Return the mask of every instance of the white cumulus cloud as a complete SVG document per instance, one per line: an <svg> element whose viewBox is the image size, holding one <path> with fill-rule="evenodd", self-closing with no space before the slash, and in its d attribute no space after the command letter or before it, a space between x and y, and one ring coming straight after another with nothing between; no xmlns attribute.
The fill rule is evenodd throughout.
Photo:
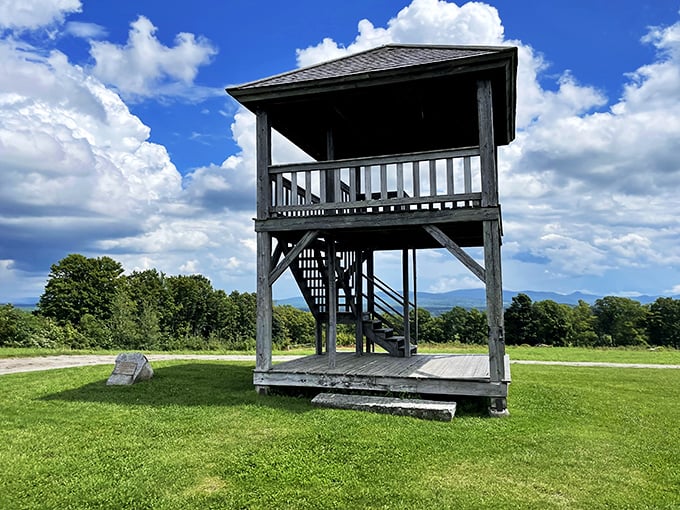
<svg viewBox="0 0 680 510"><path fill-rule="evenodd" d="M16 30L33 30L53 24L57 23L61 23L68 14L81 11L81 0L0 0L0 29L4 28Z"/></svg>
<svg viewBox="0 0 680 510"><path fill-rule="evenodd" d="M124 46L105 41L92 41L90 52L96 63L93 69L94 75L104 82L114 86L125 97L130 99L154 96L168 96L203 97L217 94L217 91L198 87L193 84L200 66L206 65L218 51L206 38L183 32L175 36L175 45L171 47L163 45L156 36L157 28L143 15L131 24L128 41ZM219 94L224 94L220 89Z"/></svg>

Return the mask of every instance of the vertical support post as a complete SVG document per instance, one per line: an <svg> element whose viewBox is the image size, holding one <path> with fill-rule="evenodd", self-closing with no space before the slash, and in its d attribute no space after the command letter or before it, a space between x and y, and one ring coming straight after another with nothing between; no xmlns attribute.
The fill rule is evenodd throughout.
<svg viewBox="0 0 680 510"><path fill-rule="evenodd" d="M375 294L374 271L374 253L372 250L368 252L367 259L367 309L370 318L374 318L375 308ZM374 348L371 342L366 342L366 352L371 352Z"/></svg>
<svg viewBox="0 0 680 510"><path fill-rule="evenodd" d="M315 319L315 349L316 355L323 355L323 335L322 331L323 327L323 323L319 319Z"/></svg>
<svg viewBox="0 0 680 510"><path fill-rule="evenodd" d="M414 311L414 321L415 343L417 346L419 339L419 324L418 309L417 286L417 271L416 248L413 248L412 259L413 273L413 277Z"/></svg>
<svg viewBox="0 0 680 510"><path fill-rule="evenodd" d="M502 277L501 268L500 233L499 220L483 221L484 249L486 284L487 319L489 331L488 341L489 345L489 357L490 377L491 383L499 383L505 379L505 353L503 315ZM505 399L496 399L493 406L497 412L504 412L507 406Z"/></svg>
<svg viewBox="0 0 680 510"><path fill-rule="evenodd" d="M327 238L327 248L326 252L327 258L327 299L327 306L328 316L326 340L326 349L328 356L328 364L329 368L335 368L336 364L337 321L337 292L335 268L335 263L336 253L334 241Z"/></svg>
<svg viewBox="0 0 680 510"><path fill-rule="evenodd" d="M482 207L490 207L498 205L498 193L496 163L496 153L494 135L492 98L492 89L490 80L481 80L477 82L477 96L478 118L479 140L480 151L481 191L482 195L481 204Z"/></svg>
<svg viewBox="0 0 680 510"><path fill-rule="evenodd" d="M327 169L325 173L325 181L324 185L325 189L325 201L328 203L334 203L337 198L335 192L335 179L336 169ZM329 161L334 159L334 140L332 128L328 128L326 135L326 140L327 144L326 151L326 159Z"/></svg>
<svg viewBox="0 0 680 510"><path fill-rule="evenodd" d="M268 371L272 364L272 287L269 278L271 263L272 238L270 232L257 232L257 316L256 339L256 371ZM267 218L271 204L271 183L269 173L269 167L271 163L271 126L266 112L258 111L256 115L256 129L257 137L256 142L257 188L257 220L263 220ZM267 387L258 387L257 391L262 394L267 392Z"/></svg>
<svg viewBox="0 0 680 510"><path fill-rule="evenodd" d="M402 250L402 270L403 292L403 304L404 326L404 357L411 357L410 330L410 319L409 290L409 258L408 249L406 248Z"/></svg>
<svg viewBox="0 0 680 510"><path fill-rule="evenodd" d="M356 325L355 334L355 351L357 355L363 355L363 279L362 268L363 264L362 259L362 250L356 250L355 255L355 279L354 277L355 295Z"/></svg>

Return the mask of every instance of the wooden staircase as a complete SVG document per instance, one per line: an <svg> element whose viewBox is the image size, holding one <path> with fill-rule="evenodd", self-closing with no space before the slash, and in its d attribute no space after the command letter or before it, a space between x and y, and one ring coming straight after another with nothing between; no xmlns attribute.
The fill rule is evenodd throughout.
<svg viewBox="0 0 680 510"><path fill-rule="evenodd" d="M373 319L366 315L363 320L363 328L364 334L370 343L376 344L388 352L391 356L400 357L405 357L406 352L405 345L405 337L401 335L396 335L393 328L384 326L382 320L378 319ZM417 353L417 345L411 343L410 350L412 355Z"/></svg>
<svg viewBox="0 0 680 510"><path fill-rule="evenodd" d="M405 357L405 338L397 333L389 324L403 319L387 320L378 312L361 313L361 320L357 311L356 297L353 290L357 288L354 281L357 261L355 252L351 251L347 252L337 251L334 270L337 283L338 294L337 305L337 323L354 324L360 319L367 346L378 345L392 356ZM327 241L323 239L316 239L300 252L289 266L309 309L317 321L324 322L328 320L328 301L327 290L328 284ZM295 244L282 242L282 254L289 254ZM417 353L417 345L411 344L411 354ZM393 314L395 309L391 308L388 313ZM399 295L390 289L394 297Z"/></svg>

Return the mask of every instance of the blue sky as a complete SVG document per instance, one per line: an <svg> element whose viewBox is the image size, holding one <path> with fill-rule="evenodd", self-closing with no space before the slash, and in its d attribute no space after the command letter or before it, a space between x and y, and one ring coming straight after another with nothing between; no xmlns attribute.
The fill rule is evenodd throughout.
<svg viewBox="0 0 680 510"><path fill-rule="evenodd" d="M506 289L629 295L644 294L680 295L680 221L678 217L680 173L680 0L557 0L553 1L509 0L469 3L430 0L228 1L195 0L189 4L156 1L0 0L0 303L40 296L51 265L69 253L114 257L129 271L154 267L169 274L204 273L218 289L252 291L255 283L254 202L254 125L252 116L226 95L223 88L388 43L511 44L519 47L517 140L500 151L500 191L504 217L503 272ZM433 250L419 254L419 289L434 292L479 286L479 282L445 252ZM380 276L399 287L399 255L387 253L380 257ZM283 139L275 140L275 160L292 162L301 155ZM276 298L297 295L293 280L286 274L273 288Z"/></svg>

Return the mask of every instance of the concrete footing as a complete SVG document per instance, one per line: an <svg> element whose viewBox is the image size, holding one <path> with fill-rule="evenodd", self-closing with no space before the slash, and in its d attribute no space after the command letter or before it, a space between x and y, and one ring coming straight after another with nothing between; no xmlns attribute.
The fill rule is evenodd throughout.
<svg viewBox="0 0 680 510"><path fill-rule="evenodd" d="M404 416L409 416L423 419L443 421L451 421L455 414L457 403L428 400L414 399L404 399L373 396L327 393L320 393L312 400L312 404L321 407L367 411Z"/></svg>

